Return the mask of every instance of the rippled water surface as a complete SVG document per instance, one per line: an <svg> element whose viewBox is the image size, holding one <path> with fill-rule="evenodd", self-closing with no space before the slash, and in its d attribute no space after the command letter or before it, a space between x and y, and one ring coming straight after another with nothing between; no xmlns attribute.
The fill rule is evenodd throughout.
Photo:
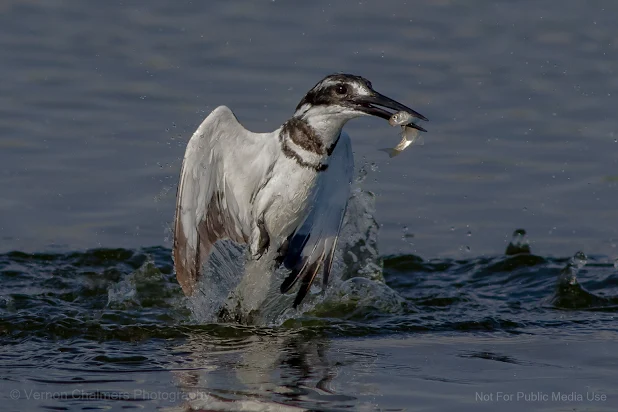
<svg viewBox="0 0 618 412"><path fill-rule="evenodd" d="M618 304L618 156L617 3L611 1L415 2L150 1L92 2L9 0L0 3L0 343L1 410L294 410L615 411L618 407L618 336L615 317ZM379 224L377 247L368 270L344 253L344 273L318 304L277 324L258 327L203 322L175 282L170 247L170 226L181 159L189 136L209 111L221 103L230 106L251 131L271 131L287 119L305 92L323 76L339 70L369 77L376 89L414 108L430 119L424 145L411 147L393 160L378 149L397 144L398 134L380 119L357 119L348 124L359 169L370 170L362 189L375 195L375 210L355 211L354 219L374 218Z"/></svg>

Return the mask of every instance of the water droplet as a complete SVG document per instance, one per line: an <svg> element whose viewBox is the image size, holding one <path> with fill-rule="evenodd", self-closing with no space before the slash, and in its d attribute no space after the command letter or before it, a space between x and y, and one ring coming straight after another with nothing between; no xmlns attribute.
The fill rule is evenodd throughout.
<svg viewBox="0 0 618 412"><path fill-rule="evenodd" d="M527 206L526 208L525 206L522 210L523 212L527 212L528 210Z"/></svg>
<svg viewBox="0 0 618 412"><path fill-rule="evenodd" d="M374 162L373 161L370 165L371 170L374 172L376 172L378 169L378 167L376 163Z"/></svg>
<svg viewBox="0 0 618 412"><path fill-rule="evenodd" d="M414 234L413 233L409 233L409 227L405 225L402 228L402 240L407 241L409 241L409 239L414 238Z"/></svg>
<svg viewBox="0 0 618 412"><path fill-rule="evenodd" d="M451 226L450 229L450 231L455 231L455 227L453 226Z"/></svg>
<svg viewBox="0 0 618 412"><path fill-rule="evenodd" d="M363 183L368 173L365 167L363 165L359 170L357 178L357 183Z"/></svg>
<svg viewBox="0 0 618 412"><path fill-rule="evenodd" d="M618 270L618 258L616 258L614 262L614 268Z"/></svg>
<svg viewBox="0 0 618 412"><path fill-rule="evenodd" d="M466 234L467 237L471 237L472 236L472 232L470 231L469 230Z"/></svg>
<svg viewBox="0 0 618 412"><path fill-rule="evenodd" d="M580 269L584 267L587 263L587 257L584 252L580 251L578 251L573 257L571 260L572 263L575 268Z"/></svg>

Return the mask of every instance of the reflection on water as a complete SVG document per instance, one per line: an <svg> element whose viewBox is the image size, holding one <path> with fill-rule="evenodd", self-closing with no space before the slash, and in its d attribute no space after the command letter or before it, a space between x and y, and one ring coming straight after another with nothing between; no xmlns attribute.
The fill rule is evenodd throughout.
<svg viewBox="0 0 618 412"><path fill-rule="evenodd" d="M190 370L174 373L177 384L187 395L188 401L185 407L224 410L247 408L251 410L267 407L276 407L280 410L298 410L336 404L340 408L357 406L356 398L339 392L332 387L332 380L337 376L338 364L346 358L329 359L329 338L291 333L289 334L262 334L222 351L214 353L211 339L202 335L191 336L178 350L192 353L194 357L188 366ZM219 368L224 368L232 363L234 373L217 373ZM362 362L362 357L354 360L348 359L347 362Z"/></svg>

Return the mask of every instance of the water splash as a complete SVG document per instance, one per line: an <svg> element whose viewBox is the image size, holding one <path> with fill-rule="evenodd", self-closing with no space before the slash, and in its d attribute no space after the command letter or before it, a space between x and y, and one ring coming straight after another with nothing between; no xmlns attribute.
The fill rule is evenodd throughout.
<svg viewBox="0 0 618 412"><path fill-rule="evenodd" d="M124 279L111 287L108 291L108 299L107 306L114 308L125 308L133 306L140 306L140 302L137 298L137 291L134 276L130 275Z"/></svg>
<svg viewBox="0 0 618 412"><path fill-rule="evenodd" d="M571 259L570 263L574 266L579 270L583 268L587 263L588 259L584 252L580 251L578 251Z"/></svg>
<svg viewBox="0 0 618 412"><path fill-rule="evenodd" d="M387 313L393 314L398 313L403 313L408 307L406 300L384 283L366 278L362 277L355 277L345 281L336 287L329 290L323 303L316 308L316 314L323 316L346 318L349 319L370 316Z"/></svg>
<svg viewBox="0 0 618 412"><path fill-rule="evenodd" d="M594 309L605 308L616 305L616 299L598 296L585 290L579 283L577 277L578 273L586 266L588 259L586 255L582 251L578 251L569 261L565 267L561 270L559 275L555 293L551 300L552 306L563 309Z"/></svg>
<svg viewBox="0 0 618 412"><path fill-rule="evenodd" d="M586 265L587 261L587 257L584 252L578 251L569 261L565 267L561 271L558 280L558 285L578 285L577 276L578 272Z"/></svg>
<svg viewBox="0 0 618 412"><path fill-rule="evenodd" d="M140 308L157 306L161 307L176 306L176 302L179 298L175 285L170 284L152 258L147 257L146 261L136 270L126 276L117 283L111 283L107 292L107 307L113 309L119 309Z"/></svg>
<svg viewBox="0 0 618 412"><path fill-rule="evenodd" d="M202 276L198 285L198 292L189 299L189 306L195 320L200 323L216 322L220 316L225 315L223 320L232 320L236 306L236 295L234 291L240 283L246 260L246 247L237 244L229 240L221 240L213 246L208 262L202 269Z"/></svg>
<svg viewBox="0 0 618 412"><path fill-rule="evenodd" d="M344 219L340 236L340 243L338 253L336 253L336 263L341 274L343 280L358 276L366 277L375 281L384 282L382 271L382 263L377 246L379 225L375 219L375 194L369 191L364 190L362 186L367 176L366 164L359 169L358 177L353 187L347 210Z"/></svg>
<svg viewBox="0 0 618 412"><path fill-rule="evenodd" d="M513 232L511 241L507 247L505 253L505 255L509 256L521 254L531 254L531 251L528 239L527 238L525 229L518 229Z"/></svg>

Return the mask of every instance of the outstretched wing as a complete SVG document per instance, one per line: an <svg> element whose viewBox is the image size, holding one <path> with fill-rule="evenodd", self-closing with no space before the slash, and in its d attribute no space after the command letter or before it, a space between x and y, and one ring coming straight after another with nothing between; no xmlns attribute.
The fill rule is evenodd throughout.
<svg viewBox="0 0 618 412"><path fill-rule="evenodd" d="M285 279L280 288L281 292L285 293L291 289L300 278L301 285L294 302L294 308L300 304L308 292L316 276L323 266L323 282L326 286L332 267L335 249L350 194L351 181L353 176L354 164L350 138L346 133L342 132L340 139L330 158L328 168L320 174L314 205L304 222L295 232L289 240L283 265L291 271L290 275Z"/></svg>
<svg viewBox="0 0 618 412"><path fill-rule="evenodd" d="M207 258L214 243L219 239L227 238L240 243L246 243L250 233L251 214L250 210L251 198L258 189L272 162L273 150L270 140L264 135L249 132L239 123L230 109L221 105L211 113L198 128L188 143L183 162L177 196L174 232L173 252L175 268L178 281L187 297L193 294L203 263Z"/></svg>

